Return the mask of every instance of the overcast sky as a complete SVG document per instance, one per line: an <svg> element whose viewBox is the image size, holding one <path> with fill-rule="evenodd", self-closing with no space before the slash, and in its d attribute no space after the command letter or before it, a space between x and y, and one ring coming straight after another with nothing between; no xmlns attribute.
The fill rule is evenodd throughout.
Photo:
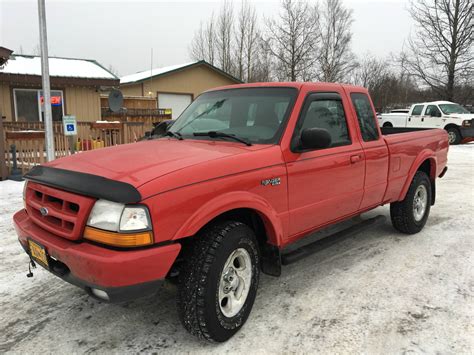
<svg viewBox="0 0 474 355"><path fill-rule="evenodd" d="M154 52L154 67L184 63L190 60L188 50L194 31L198 28L201 21L205 21L213 11L217 12L222 2L217 0L213 1L80 1L56 1L46 0L49 49L49 55L95 59L105 66L113 65L121 76L150 68L150 52L152 47ZM408 0L343 0L344 4L354 10L353 38L352 49L358 56L369 52L381 56L386 56L400 51L412 28L412 22L407 11ZM39 43L37 4L37 0L0 0L0 45L18 51L22 48L25 54L32 54ZM279 0L253 1L263 23L263 18L277 15L279 10ZM235 1L234 7L238 8L239 2Z"/></svg>

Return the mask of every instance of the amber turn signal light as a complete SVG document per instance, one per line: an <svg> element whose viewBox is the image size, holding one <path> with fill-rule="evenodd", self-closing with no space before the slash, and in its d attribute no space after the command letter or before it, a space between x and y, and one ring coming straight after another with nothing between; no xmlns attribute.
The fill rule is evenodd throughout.
<svg viewBox="0 0 474 355"><path fill-rule="evenodd" d="M153 244L153 235L151 231L147 231L135 233L120 233L107 231L98 229L91 227L86 227L84 231L84 238L95 242L113 246L122 247L136 247L149 245Z"/></svg>

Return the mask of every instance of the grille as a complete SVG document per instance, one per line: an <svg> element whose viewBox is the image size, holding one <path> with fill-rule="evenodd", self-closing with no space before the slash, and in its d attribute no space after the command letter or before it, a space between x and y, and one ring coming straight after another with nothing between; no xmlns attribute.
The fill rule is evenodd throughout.
<svg viewBox="0 0 474 355"><path fill-rule="evenodd" d="M72 240L76 240L81 238L85 226L86 220L95 201L95 199L59 190L32 182L28 182L25 193L25 199L26 209L33 222L42 228L58 236Z"/></svg>

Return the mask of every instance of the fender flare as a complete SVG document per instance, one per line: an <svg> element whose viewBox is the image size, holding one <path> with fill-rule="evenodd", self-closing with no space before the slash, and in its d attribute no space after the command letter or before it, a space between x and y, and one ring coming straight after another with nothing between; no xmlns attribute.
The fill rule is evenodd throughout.
<svg viewBox="0 0 474 355"><path fill-rule="evenodd" d="M428 149L423 149L418 155L414 161L407 175L407 178L404 184L399 197L398 202L404 199L407 193L414 176L422 164L427 160L429 160L431 164L431 169L429 177L433 181L436 176L437 163L436 156L432 150Z"/></svg>
<svg viewBox="0 0 474 355"><path fill-rule="evenodd" d="M395 127L395 125L393 121L389 119L384 119L384 121L382 125L381 124L381 128L385 126L384 125L387 123L389 123L393 126L391 127Z"/></svg>
<svg viewBox="0 0 474 355"><path fill-rule="evenodd" d="M175 240L195 235L198 231L215 218L224 213L232 210L245 208L253 210L259 214L262 219L266 232L268 240L271 244L280 245L283 238L283 227L281 219L273 208L270 203L260 196L246 191L236 191L217 196L205 204L190 217L186 221L176 233L172 239Z"/></svg>

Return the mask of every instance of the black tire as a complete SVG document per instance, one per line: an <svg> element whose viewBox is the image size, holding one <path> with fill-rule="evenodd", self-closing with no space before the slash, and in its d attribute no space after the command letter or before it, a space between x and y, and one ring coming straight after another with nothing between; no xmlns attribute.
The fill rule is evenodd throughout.
<svg viewBox="0 0 474 355"><path fill-rule="evenodd" d="M453 145L457 145L461 142L462 138L462 137L458 128L454 127L448 127L446 130L448 134L449 138L449 144Z"/></svg>
<svg viewBox="0 0 474 355"><path fill-rule="evenodd" d="M394 126L389 122L387 122L383 124L383 127L388 128L390 128Z"/></svg>
<svg viewBox="0 0 474 355"><path fill-rule="evenodd" d="M259 252L255 235L252 229L242 223L234 221L227 221L212 225L206 228L196 236L196 241L189 247L184 256L185 261L180 272L177 303L179 316L184 327L192 334L201 339L216 342L224 342L234 335L245 323L250 313L256 296L259 279ZM252 274L248 295L239 312L231 317L225 317L219 302L219 286L224 266L230 255L240 248L245 249L250 257Z"/></svg>
<svg viewBox="0 0 474 355"><path fill-rule="evenodd" d="M431 183L429 178L426 173L419 171L415 174L404 200L390 204L390 210L391 220L394 228L403 233L410 234L415 234L422 230L428 218L430 210L432 197L431 194ZM416 220L414 207L415 201L415 195L420 185L424 185L427 193L427 199L426 206L423 217L419 220Z"/></svg>

